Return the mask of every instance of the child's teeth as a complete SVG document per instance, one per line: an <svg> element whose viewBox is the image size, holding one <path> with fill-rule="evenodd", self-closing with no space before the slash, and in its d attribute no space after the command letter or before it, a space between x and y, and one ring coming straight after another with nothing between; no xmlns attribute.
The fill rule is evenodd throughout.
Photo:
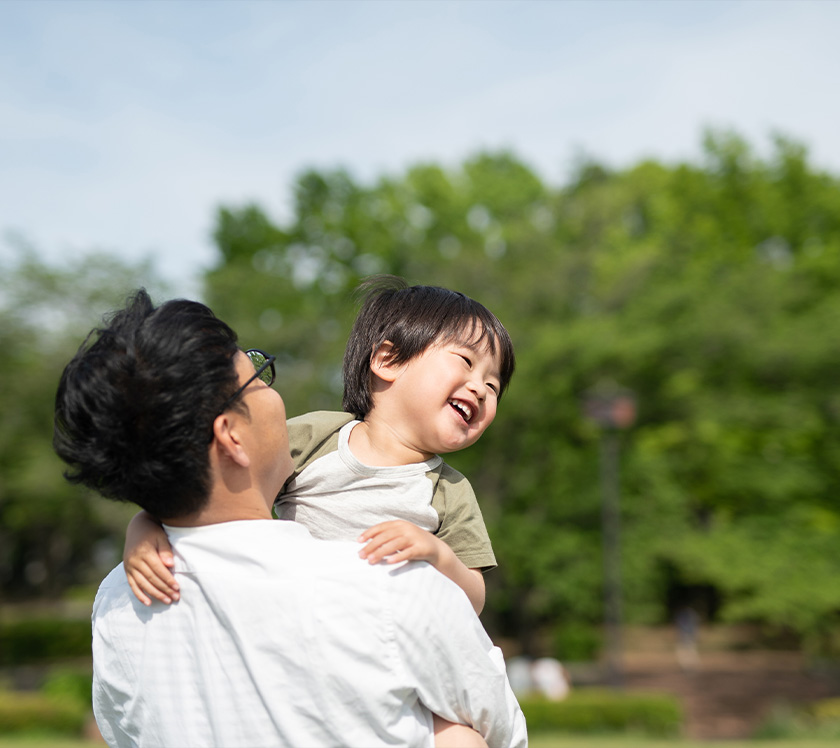
<svg viewBox="0 0 840 748"><path fill-rule="evenodd" d="M468 422L471 418L472 414L471 408L468 406L454 401L450 401L450 404L463 414L463 416Z"/></svg>

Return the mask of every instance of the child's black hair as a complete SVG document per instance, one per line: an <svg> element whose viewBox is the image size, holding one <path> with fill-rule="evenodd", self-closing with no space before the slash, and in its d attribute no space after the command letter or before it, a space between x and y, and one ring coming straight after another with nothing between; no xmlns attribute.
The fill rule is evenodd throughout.
<svg viewBox="0 0 840 748"><path fill-rule="evenodd" d="M386 340L393 345L391 361L398 364L406 362L420 355L432 345L453 340L473 346L485 345L494 356L498 356L500 367L500 399L510 381L515 367L513 344L507 331L498 319L483 305L461 293L434 286L409 286L403 279L393 276L375 276L362 283L359 288L363 302L348 339L343 365L344 386L343 409L363 420L372 408L370 361L373 355Z"/></svg>

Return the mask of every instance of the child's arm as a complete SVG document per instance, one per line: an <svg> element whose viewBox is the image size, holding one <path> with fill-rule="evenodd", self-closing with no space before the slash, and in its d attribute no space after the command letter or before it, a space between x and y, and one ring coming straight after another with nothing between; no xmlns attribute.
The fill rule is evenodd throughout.
<svg viewBox="0 0 840 748"><path fill-rule="evenodd" d="M385 560L388 564L406 560L425 560L462 588L470 600L477 614L481 614L485 601L485 586L482 573L477 569L470 569L459 559L448 545L434 535L409 522L401 520L395 520L377 524L367 530L359 537L359 541L367 543L359 555L373 564Z"/></svg>
<svg viewBox="0 0 840 748"><path fill-rule="evenodd" d="M174 563L174 559L168 539L159 522L144 510L133 517L127 528L123 560L128 583L137 598L145 605L151 605L151 597L167 604L179 600L179 586L170 570Z"/></svg>

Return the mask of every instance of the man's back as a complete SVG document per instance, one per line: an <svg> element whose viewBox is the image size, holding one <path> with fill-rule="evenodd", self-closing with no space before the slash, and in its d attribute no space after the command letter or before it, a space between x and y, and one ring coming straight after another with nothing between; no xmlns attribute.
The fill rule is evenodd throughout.
<svg viewBox="0 0 840 748"><path fill-rule="evenodd" d="M424 563L401 568L368 565L358 558L355 544L314 541L300 525L273 520L243 520L187 529L167 528L176 553L176 571L182 592L180 603L142 607L129 589L120 566L103 582L94 607L94 708L103 734L111 745L176 746L323 746L432 745L431 710L449 720L473 723L492 746L525 744L524 721L506 679L500 653L485 634L462 591Z"/></svg>

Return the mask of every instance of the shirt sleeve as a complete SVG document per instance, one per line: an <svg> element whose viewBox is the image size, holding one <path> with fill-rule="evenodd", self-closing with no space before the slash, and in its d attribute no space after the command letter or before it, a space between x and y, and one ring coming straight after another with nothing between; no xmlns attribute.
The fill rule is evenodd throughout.
<svg viewBox="0 0 840 748"><path fill-rule="evenodd" d="M484 572L496 567L496 561L490 540L476 496L469 482L463 475L444 463L433 496L432 505L442 520L436 535L450 546L457 556L468 568L479 569Z"/></svg>
<svg viewBox="0 0 840 748"><path fill-rule="evenodd" d="M287 421L290 450L296 473L300 471L320 455L336 449L338 440L338 432L342 426L354 419L349 413L326 411L315 411L292 418Z"/></svg>
<svg viewBox="0 0 840 748"><path fill-rule="evenodd" d="M290 451L293 462L294 470L274 500L274 516L284 519L294 519L294 515L288 517L284 512L284 506L287 502L285 495L288 486L306 467L319 457L336 449L338 442L338 432L342 426L354 419L351 414L329 411L314 411L286 420Z"/></svg>
<svg viewBox="0 0 840 748"><path fill-rule="evenodd" d="M509 683L502 654L487 635L467 598L457 586L425 564L410 564L392 573L392 611L397 652L408 682L412 684L422 704L431 712L451 722L469 725L482 735L490 748L527 748L527 733L525 719Z"/></svg>

